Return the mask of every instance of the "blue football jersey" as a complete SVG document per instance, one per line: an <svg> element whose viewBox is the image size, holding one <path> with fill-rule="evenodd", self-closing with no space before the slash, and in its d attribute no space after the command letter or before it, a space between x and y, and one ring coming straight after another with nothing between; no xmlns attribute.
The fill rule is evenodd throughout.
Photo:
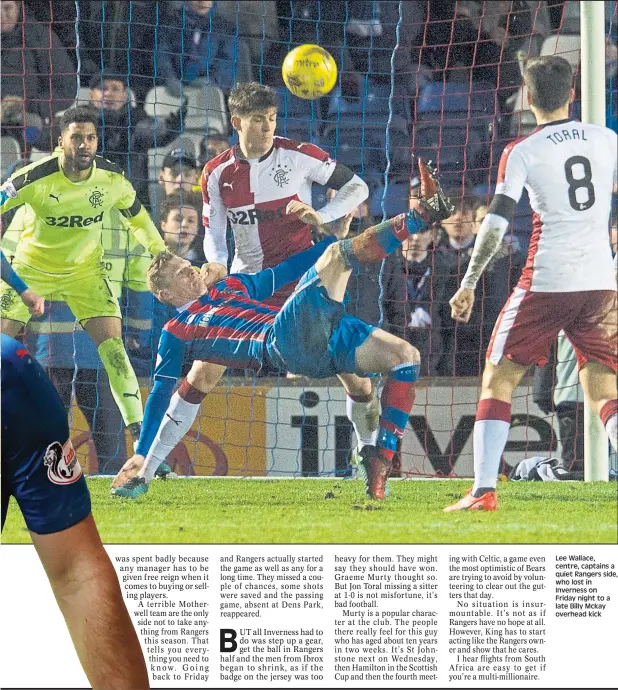
<svg viewBox="0 0 618 690"><path fill-rule="evenodd" d="M9 497L13 495L18 502L29 530L42 534L60 531L74 525L90 513L90 498L82 472L70 440L67 415L59 396L44 370L21 343L6 335L2 335L1 390L2 422L2 525L5 520Z"/></svg>

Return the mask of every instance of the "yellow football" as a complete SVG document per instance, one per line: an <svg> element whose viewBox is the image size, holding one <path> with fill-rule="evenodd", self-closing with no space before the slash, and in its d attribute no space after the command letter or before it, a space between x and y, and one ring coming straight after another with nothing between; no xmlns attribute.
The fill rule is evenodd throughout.
<svg viewBox="0 0 618 690"><path fill-rule="evenodd" d="M336 83L337 75L337 66L335 60L329 52L320 46L311 44L304 44L290 51L285 58L282 67L282 74L285 85L297 97L310 100L323 96L330 92Z"/></svg>

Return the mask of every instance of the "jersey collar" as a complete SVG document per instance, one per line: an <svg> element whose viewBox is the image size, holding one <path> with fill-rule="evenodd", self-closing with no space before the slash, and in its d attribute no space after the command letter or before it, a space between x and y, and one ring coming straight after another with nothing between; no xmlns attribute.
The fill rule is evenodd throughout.
<svg viewBox="0 0 618 690"><path fill-rule="evenodd" d="M177 313L181 313L189 309L190 306L197 302L199 298L198 299L194 299L181 306L175 308L177 312Z"/></svg>
<svg viewBox="0 0 618 690"><path fill-rule="evenodd" d="M234 155L237 161L240 162L247 163L248 161L242 152L238 143L234 147ZM272 153L275 147L274 141L273 144L267 153L266 153L258 159L258 163L265 161Z"/></svg>
<svg viewBox="0 0 618 690"><path fill-rule="evenodd" d="M564 124L575 121L573 118L565 118L567 119L558 120L546 123L540 124L542 125L537 125L537 130L541 129L547 126L561 125Z"/></svg>

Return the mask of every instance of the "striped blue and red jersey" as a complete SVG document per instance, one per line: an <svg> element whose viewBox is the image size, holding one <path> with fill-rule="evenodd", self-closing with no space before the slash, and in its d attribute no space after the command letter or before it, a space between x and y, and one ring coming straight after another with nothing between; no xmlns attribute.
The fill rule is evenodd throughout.
<svg viewBox="0 0 618 690"><path fill-rule="evenodd" d="M223 365L259 369L267 362L274 370L283 366L270 337L275 319L281 308L262 303L284 285L297 280L315 263L329 245L336 241L336 237L328 237L312 247L292 256L277 266L254 273L230 275L220 281L205 295L179 309L177 314L165 324L160 338L153 387L146 405L142 430L136 452L145 456L155 437L180 374L185 354L192 360L201 360Z"/></svg>
<svg viewBox="0 0 618 690"><path fill-rule="evenodd" d="M223 279L204 296L189 305L164 325L165 340L169 343L172 337L190 346L190 359L205 360L219 364L258 369L262 366L265 352L265 341L280 308L261 303L265 293L270 293L275 275L270 268L257 274L232 275Z"/></svg>

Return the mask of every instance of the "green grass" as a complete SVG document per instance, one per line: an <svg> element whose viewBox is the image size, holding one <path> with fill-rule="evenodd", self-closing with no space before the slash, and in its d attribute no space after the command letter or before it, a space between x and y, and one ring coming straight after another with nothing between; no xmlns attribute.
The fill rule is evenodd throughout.
<svg viewBox="0 0 618 690"><path fill-rule="evenodd" d="M110 497L110 479L89 479L95 518L105 543L613 543L617 543L617 487L615 483L502 483L499 487L499 511L495 513L443 513L442 508L458 499L470 485L470 481L391 481L391 497L381 502L366 500L360 480L279 480L213 479L154 481L148 494L134 501ZM6 543L28 543L30 539L17 505L12 500L2 539Z"/></svg>

